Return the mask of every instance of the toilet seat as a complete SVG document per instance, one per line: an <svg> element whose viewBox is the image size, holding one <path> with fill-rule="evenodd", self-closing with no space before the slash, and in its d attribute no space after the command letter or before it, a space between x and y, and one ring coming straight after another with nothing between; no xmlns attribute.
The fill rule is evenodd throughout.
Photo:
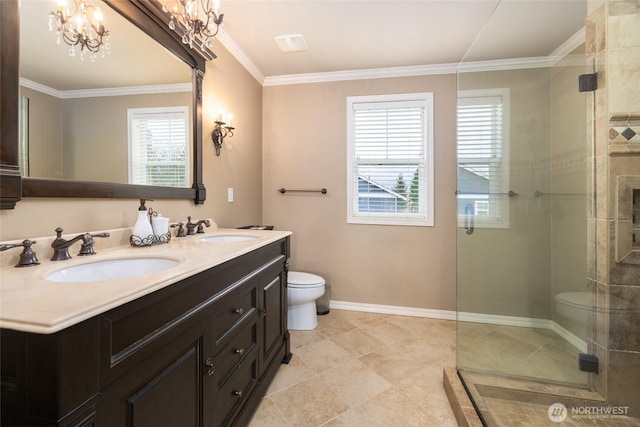
<svg viewBox="0 0 640 427"><path fill-rule="evenodd" d="M299 272L293 271L289 271L288 276L288 287L293 288L308 288L324 286L325 281L322 277L309 273Z"/></svg>

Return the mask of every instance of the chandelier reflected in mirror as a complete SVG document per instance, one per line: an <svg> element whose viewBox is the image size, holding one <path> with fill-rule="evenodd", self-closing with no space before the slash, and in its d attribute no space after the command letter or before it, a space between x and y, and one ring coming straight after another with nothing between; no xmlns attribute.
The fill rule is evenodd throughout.
<svg viewBox="0 0 640 427"><path fill-rule="evenodd" d="M182 34L182 42L193 48L194 44L199 39L200 46L203 50L212 48L212 41L218 33L223 20L224 14L219 13L220 0L163 0L163 11L170 14L169 28L179 34Z"/></svg>
<svg viewBox="0 0 640 427"><path fill-rule="evenodd" d="M82 0L58 0L59 6L57 10L49 13L49 31L56 29L57 39L57 43L60 44L61 40L70 46L69 53L70 56L75 56L77 46L80 51L80 57L83 61L87 52L93 62L96 58L99 51L103 57L110 52L109 31L106 30L103 24L103 15L99 8Z"/></svg>

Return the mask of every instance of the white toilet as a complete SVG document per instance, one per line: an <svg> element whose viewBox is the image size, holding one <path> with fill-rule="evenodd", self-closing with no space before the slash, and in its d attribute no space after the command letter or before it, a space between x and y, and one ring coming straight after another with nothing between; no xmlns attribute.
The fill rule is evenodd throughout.
<svg viewBox="0 0 640 427"><path fill-rule="evenodd" d="M556 313L560 316L560 325L566 330L574 334L578 337L586 337L588 333L589 317L589 313L595 309L591 304L591 293L583 291L570 291L558 293L554 296Z"/></svg>
<svg viewBox="0 0 640 427"><path fill-rule="evenodd" d="M312 330L316 328L318 323L317 318L316 304L315 301L323 295L325 291L325 280L321 277L313 274L301 272L288 271L288 329L295 330Z"/></svg>
<svg viewBox="0 0 640 427"><path fill-rule="evenodd" d="M575 291L573 292L563 292L555 295L555 305L557 313L566 319L580 325L587 325L589 311L593 309L590 303L590 293L582 291Z"/></svg>

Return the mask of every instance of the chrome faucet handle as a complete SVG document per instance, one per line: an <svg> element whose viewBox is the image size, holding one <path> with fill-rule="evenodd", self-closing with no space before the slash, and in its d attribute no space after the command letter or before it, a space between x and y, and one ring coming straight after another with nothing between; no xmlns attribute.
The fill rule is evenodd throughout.
<svg viewBox="0 0 640 427"><path fill-rule="evenodd" d="M98 233L94 234L86 233L82 237L83 243L81 244L81 248L78 254L80 256L92 255L96 254L94 247L95 242L93 238L96 237L105 238L111 235L108 233Z"/></svg>
<svg viewBox="0 0 640 427"><path fill-rule="evenodd" d="M184 223L182 222L178 222L180 223L172 224L169 226L172 228L178 227L176 237L185 237L185 236Z"/></svg>
<svg viewBox="0 0 640 427"><path fill-rule="evenodd" d="M36 244L36 241L25 240L21 243L13 244L4 244L0 245L0 251L5 251L12 248L19 247L23 247L24 249L20 256L18 264L15 265L15 267L26 267L38 265L40 264L36 257L36 253L31 249L31 245Z"/></svg>

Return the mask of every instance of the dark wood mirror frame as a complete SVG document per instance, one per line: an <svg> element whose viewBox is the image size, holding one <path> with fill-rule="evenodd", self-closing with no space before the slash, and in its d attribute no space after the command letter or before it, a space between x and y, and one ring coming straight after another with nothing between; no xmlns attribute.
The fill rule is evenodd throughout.
<svg viewBox="0 0 640 427"><path fill-rule="evenodd" d="M160 3L149 0L102 0L107 4L145 32L171 52L192 67L193 97L193 184L191 188L166 187L48 179L21 177L19 170L19 116L18 112L19 94L19 0L0 0L0 209L13 209L18 201L23 197L123 198L193 199L196 204L203 204L207 194L203 184L202 161L202 86L206 61L216 57L211 51L193 50L181 42L181 36L169 30L167 25L168 19L162 11Z"/></svg>

